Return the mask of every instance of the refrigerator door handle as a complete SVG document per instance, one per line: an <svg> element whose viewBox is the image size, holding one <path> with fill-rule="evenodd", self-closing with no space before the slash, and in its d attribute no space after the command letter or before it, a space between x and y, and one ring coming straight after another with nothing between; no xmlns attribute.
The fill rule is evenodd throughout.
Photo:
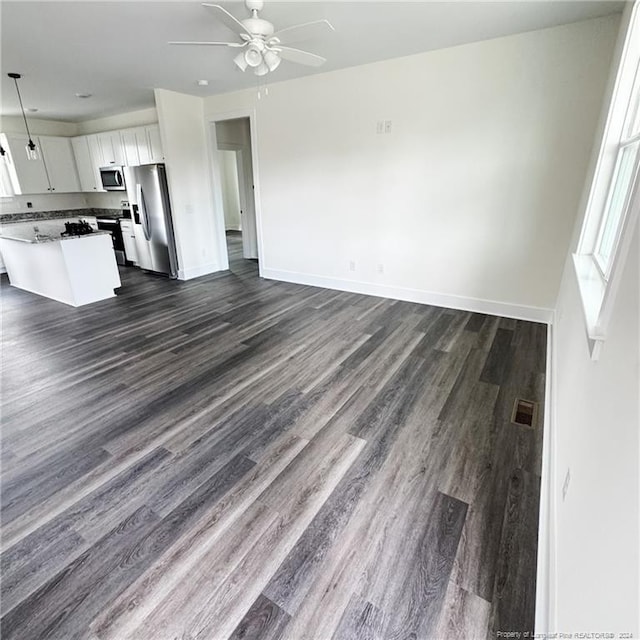
<svg viewBox="0 0 640 640"><path fill-rule="evenodd" d="M144 235L146 240L149 241L151 240L151 231L150 222L148 217L144 194L142 189L142 185L138 183L136 186L138 205L141 212L141 219Z"/></svg>

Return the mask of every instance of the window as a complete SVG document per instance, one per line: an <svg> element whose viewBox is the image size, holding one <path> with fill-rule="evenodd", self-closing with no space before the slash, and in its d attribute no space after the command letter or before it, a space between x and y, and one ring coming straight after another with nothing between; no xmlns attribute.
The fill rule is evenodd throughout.
<svg viewBox="0 0 640 640"><path fill-rule="evenodd" d="M637 2L630 12L624 46L609 109L606 127L590 192L584 224L574 263L584 310L592 357L597 358L600 347L606 336L606 329L616 288L618 274L626 256L632 228L640 205L640 181L638 177L640 164L640 30Z"/></svg>
<svg viewBox="0 0 640 640"><path fill-rule="evenodd" d="M640 143L640 133L638 129L638 101L640 90L640 75L637 68L636 77L627 114L627 119L623 126L624 136L620 141L613 176L610 184L593 255L604 279L608 281L611 271L611 264L618 242L623 221L630 204L634 180L637 175L638 155L638 150Z"/></svg>

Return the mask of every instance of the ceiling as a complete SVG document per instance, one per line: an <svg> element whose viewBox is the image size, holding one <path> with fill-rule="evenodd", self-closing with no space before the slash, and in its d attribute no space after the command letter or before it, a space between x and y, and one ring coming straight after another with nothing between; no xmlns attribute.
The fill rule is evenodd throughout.
<svg viewBox="0 0 640 640"><path fill-rule="evenodd" d="M19 84L25 107L39 110L29 116L75 122L154 106L154 87L203 96L257 86L257 77L236 68L232 61L235 49L204 47L179 47L167 45L168 40L238 40L233 34L213 17L213 12L196 1L55 1L38 2L1 0L0 5L2 90L0 110L1 115L20 115L14 84L7 76L8 71L23 74ZM293 1L281 2L267 0L260 16L274 23L276 29L326 17L337 30L326 37L294 45L326 57L329 61L318 70L285 61L261 82L273 82L466 43L593 18L621 11L624 2L600 1L534 1L462 2L451 0L441 2ZM249 16L242 2L219 2L239 19ZM75 93L91 93L91 99L77 98ZM196 85L201 78L210 81L206 88Z"/></svg>

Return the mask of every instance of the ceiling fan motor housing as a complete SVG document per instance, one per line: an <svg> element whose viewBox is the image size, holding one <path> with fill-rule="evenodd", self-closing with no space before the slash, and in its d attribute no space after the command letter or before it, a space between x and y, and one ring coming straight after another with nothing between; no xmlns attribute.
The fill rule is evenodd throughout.
<svg viewBox="0 0 640 640"><path fill-rule="evenodd" d="M244 26L249 32L255 36L259 36L266 37L271 36L274 32L274 26L268 21L255 17L251 17L241 21Z"/></svg>

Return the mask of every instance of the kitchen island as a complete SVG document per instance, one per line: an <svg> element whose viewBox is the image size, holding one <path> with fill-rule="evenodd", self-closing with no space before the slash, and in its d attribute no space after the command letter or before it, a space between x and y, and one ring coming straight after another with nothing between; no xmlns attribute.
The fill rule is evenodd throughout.
<svg viewBox="0 0 640 640"><path fill-rule="evenodd" d="M116 296L114 289L121 285L111 237L108 232L96 232L84 235L63 237L13 234L4 229L0 237L0 248L12 286L76 307Z"/></svg>

